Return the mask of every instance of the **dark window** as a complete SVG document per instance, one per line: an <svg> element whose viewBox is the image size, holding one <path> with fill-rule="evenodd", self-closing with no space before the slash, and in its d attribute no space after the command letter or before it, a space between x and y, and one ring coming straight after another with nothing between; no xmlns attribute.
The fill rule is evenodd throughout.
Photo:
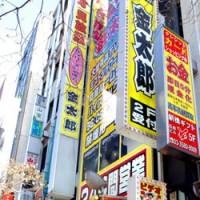
<svg viewBox="0 0 200 200"><path fill-rule="evenodd" d="M54 101L52 100L49 106L49 109L47 121L49 121L52 115L53 109L53 107Z"/></svg>
<svg viewBox="0 0 200 200"><path fill-rule="evenodd" d="M46 84L46 81L44 81L42 87L42 94L40 95L44 96Z"/></svg>
<svg viewBox="0 0 200 200"><path fill-rule="evenodd" d="M97 172L98 168L98 152L99 146L97 145L93 147L90 150L84 154L83 159L84 159L83 166L83 176L82 178L84 181L85 177L85 173L87 170L90 171Z"/></svg>
<svg viewBox="0 0 200 200"><path fill-rule="evenodd" d="M68 4L68 0L65 0L64 8L64 12L67 8Z"/></svg>
<svg viewBox="0 0 200 200"><path fill-rule="evenodd" d="M45 166L46 157L47 151L47 147L46 145L43 149L41 162L41 166L40 171L42 172L44 170Z"/></svg>
<svg viewBox="0 0 200 200"><path fill-rule="evenodd" d="M55 81L57 79L59 67L59 62L57 62L55 66L54 74L53 81Z"/></svg>
<svg viewBox="0 0 200 200"><path fill-rule="evenodd" d="M62 63L62 70L64 67L65 63L65 59L66 49L64 52Z"/></svg>
<svg viewBox="0 0 200 200"><path fill-rule="evenodd" d="M119 159L119 134L118 134L115 132L112 133L101 141L101 148L100 166L100 170L111 164L115 161Z"/></svg>
<svg viewBox="0 0 200 200"><path fill-rule="evenodd" d="M61 41L63 37L64 33L64 28L62 28L60 32L59 42L60 41Z"/></svg>
<svg viewBox="0 0 200 200"><path fill-rule="evenodd" d="M59 90L57 99L56 112L57 113L59 105L60 95L60 90Z"/></svg>
<svg viewBox="0 0 200 200"><path fill-rule="evenodd" d="M161 14L165 17L165 24L175 32L181 36L183 37L182 17L181 14L180 0L160 0L159 3L159 10Z"/></svg>

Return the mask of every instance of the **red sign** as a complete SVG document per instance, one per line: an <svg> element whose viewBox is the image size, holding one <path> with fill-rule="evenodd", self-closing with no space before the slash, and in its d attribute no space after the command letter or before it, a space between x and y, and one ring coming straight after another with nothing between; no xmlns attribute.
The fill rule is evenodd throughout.
<svg viewBox="0 0 200 200"><path fill-rule="evenodd" d="M185 42L182 41L184 40L179 39L176 35L170 32L166 29L164 29L164 49L168 52L174 56L187 64L188 64L188 53L187 46Z"/></svg>
<svg viewBox="0 0 200 200"><path fill-rule="evenodd" d="M14 194L13 193L9 193L9 194L4 193L3 196L3 200L14 200Z"/></svg>
<svg viewBox="0 0 200 200"><path fill-rule="evenodd" d="M198 141L196 129L196 125L188 120L185 119L171 112L168 112L169 122L169 143L179 149L181 149L185 151L187 151L193 154L198 155Z"/></svg>

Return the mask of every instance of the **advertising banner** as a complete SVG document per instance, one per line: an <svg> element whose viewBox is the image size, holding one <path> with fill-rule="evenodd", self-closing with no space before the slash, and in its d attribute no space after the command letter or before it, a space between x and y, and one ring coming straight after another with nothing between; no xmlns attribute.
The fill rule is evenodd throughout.
<svg viewBox="0 0 200 200"><path fill-rule="evenodd" d="M90 38L87 71L86 90L85 99L82 143L80 176L81 182L84 176L85 170L92 170L96 172L118 159L120 154L119 150L120 140L119 134L116 133L116 127L115 123L116 115L116 98L117 86L118 52L118 39L119 17L119 0L95 0L93 1ZM100 159L100 152L106 155L106 150L109 154L109 159L102 156ZM112 152L107 150L108 146L108 144L113 146Z"/></svg>
<svg viewBox="0 0 200 200"><path fill-rule="evenodd" d="M67 62L67 66L65 66L67 70L67 78L65 86L64 95L62 114L61 121L61 128L60 132L67 136L72 137L77 139L79 136L81 116L82 103L85 72L86 56L88 39L89 23L90 10L91 4L91 0L76 0L75 2L74 9L72 26L72 30L70 47L70 51L69 58L67 55L66 58L70 60Z"/></svg>
<svg viewBox="0 0 200 200"><path fill-rule="evenodd" d="M119 96L122 98L118 100L117 128L121 130L122 134L136 140L139 140L146 143L150 140L151 146L155 146L155 140L157 135L156 130L155 94L155 79L154 58L153 51L154 47L153 42L153 32L155 29L156 24L155 13L155 1L137 0L128 0L127 8L128 12L123 19L123 14L122 14L121 26L125 26L125 31L122 31L122 36L125 35L121 42L120 46L126 46L119 50L119 52L124 52L119 58L119 65L122 67L123 75L119 78L122 85L119 90Z"/></svg>
<svg viewBox="0 0 200 200"><path fill-rule="evenodd" d="M43 119L45 110L46 98L42 96L38 95L37 94L36 101L34 107L32 123L31 134L31 136L41 138L43 131Z"/></svg>
<svg viewBox="0 0 200 200"><path fill-rule="evenodd" d="M156 55L158 60L156 65L158 76L157 74L158 108L157 110L159 118L158 131L161 136L159 136L159 149L164 149L168 147L173 147L173 149L182 151L188 154L199 156L199 142L198 129L195 108L195 99L193 86L193 82L192 67L190 57L189 47L188 43L167 28L163 27L158 30L156 37L156 44L157 52L160 51L162 55ZM165 136L167 140L163 141ZM165 130L162 128L165 127ZM161 98L161 94L163 95Z"/></svg>
<svg viewBox="0 0 200 200"><path fill-rule="evenodd" d="M153 180L149 178L142 177L136 176L135 175L129 179L128 194L128 200L155 200L167 200L166 184L164 182Z"/></svg>
<svg viewBox="0 0 200 200"><path fill-rule="evenodd" d="M138 175L142 177L147 177L152 178L152 149L145 145L143 145L133 151L122 158L118 160L111 165L104 169L99 172L99 175L103 177L107 184L106 188L104 190L104 194L112 196L127 196L128 186L128 178L134 175ZM80 199L83 200L89 200L95 193L95 191L88 187L85 181L84 180L81 184Z"/></svg>

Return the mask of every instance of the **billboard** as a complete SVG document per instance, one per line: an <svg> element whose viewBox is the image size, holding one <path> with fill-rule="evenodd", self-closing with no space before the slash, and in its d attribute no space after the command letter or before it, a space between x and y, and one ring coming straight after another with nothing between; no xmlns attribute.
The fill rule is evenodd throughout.
<svg viewBox="0 0 200 200"><path fill-rule="evenodd" d="M76 0L75 2L73 15L72 28L71 41L69 49L70 53L67 55L68 47L67 47L65 60L68 60L65 62L67 71L66 78L66 82L64 91L64 95L62 111L61 124L60 133L67 136L72 137L77 139L79 136L81 116L82 105L83 95L83 90L85 73L85 69L87 48L88 39L89 23L91 0Z"/></svg>
<svg viewBox="0 0 200 200"><path fill-rule="evenodd" d="M199 138L197 121L195 107L195 97L193 85L193 78L189 47L188 43L180 37L167 28L166 27L162 27L157 30L155 38L156 44L155 48L156 62L156 74L157 108L158 124L157 126L159 135L158 142L158 148L165 153L173 153L179 154L181 151L191 155L199 156Z"/></svg>
<svg viewBox="0 0 200 200"><path fill-rule="evenodd" d="M159 200L167 200L166 184L164 182L158 181L148 178L136 176L135 175L129 179L128 194L128 200L148 200L152 199Z"/></svg>
<svg viewBox="0 0 200 200"><path fill-rule="evenodd" d="M31 136L35 137L40 138L42 137L43 129L43 119L45 110L46 98L42 96L37 94L36 99L35 105L34 106L33 115L31 131Z"/></svg>
<svg viewBox="0 0 200 200"><path fill-rule="evenodd" d="M138 175L142 177L147 177L152 178L152 149L145 145L143 145L118 160L111 165L110 165L106 168L98 172L99 175L104 178L104 179L107 183L107 185L105 189L104 190L104 194L106 194L112 196L127 196L128 186L128 178L134 175ZM88 186L84 180L81 184L80 194L79 198L82 200L88 200L92 197L91 196L95 194L95 191L88 187Z"/></svg>
<svg viewBox="0 0 200 200"><path fill-rule="evenodd" d="M121 36L119 52L124 52L119 55L119 65L122 68L119 72L119 87L118 92L120 97L118 100L117 128L121 131L123 135L127 136L133 139L148 143L153 146L155 146L155 140L157 135L156 130L155 93L155 78L154 59L153 50L154 46L152 41L153 37L153 32L155 29L156 24L155 5L155 1L137 0L128 0L126 6L122 5L120 26L126 25L119 35ZM129 11L125 14L123 14L125 9Z"/></svg>

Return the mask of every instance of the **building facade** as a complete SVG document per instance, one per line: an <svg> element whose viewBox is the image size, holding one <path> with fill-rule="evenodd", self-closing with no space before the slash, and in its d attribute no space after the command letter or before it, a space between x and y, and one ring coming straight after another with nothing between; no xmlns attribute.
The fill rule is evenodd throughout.
<svg viewBox="0 0 200 200"><path fill-rule="evenodd" d="M199 76L200 56L199 25L200 21L198 13L199 4L198 0L186 1L182 0L178 1L128 0L122 3L118 0L76 0L72 1L63 1L59 3L53 15L53 25L50 37L47 62L44 69L42 94L46 99L45 111L43 125L43 131L40 161L40 170L44 173L47 184L44 193L46 199L88 199L96 192L88 186L85 175L88 171L92 171L103 177L107 184L104 190L105 194L117 196L128 196L128 180L130 176L138 175L167 183L167 199L174 200L183 200L197 199L193 189L193 183L199 179L198 172L198 154L197 159L186 153L178 157L168 152L160 153L157 149L157 139L161 133L156 131L156 124L160 119L156 119L156 106L155 79L156 67L154 63L154 35L156 28L164 24L173 30L173 36L182 37L189 42L191 53L191 68L193 73L198 117L196 118L197 132L198 134L199 114ZM158 191L157 199L166 199ZM146 189L146 193L153 192Z"/></svg>

